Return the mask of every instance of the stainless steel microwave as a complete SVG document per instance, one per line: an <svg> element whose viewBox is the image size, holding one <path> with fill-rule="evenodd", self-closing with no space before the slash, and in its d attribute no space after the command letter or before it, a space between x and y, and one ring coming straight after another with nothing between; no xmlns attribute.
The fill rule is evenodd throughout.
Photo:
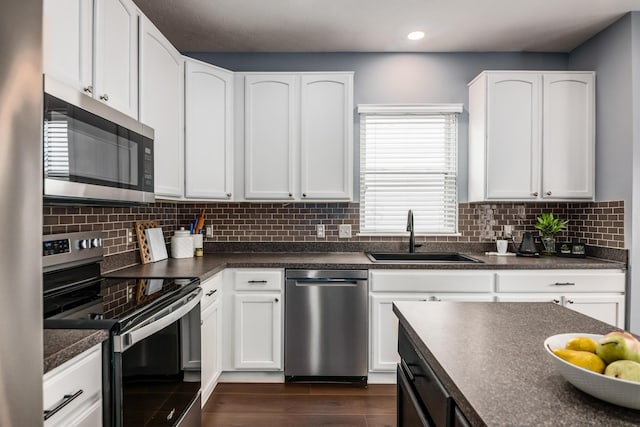
<svg viewBox="0 0 640 427"><path fill-rule="evenodd" d="M44 199L51 201L121 202L132 203L148 203L154 201L154 133L153 129L95 99L45 75L44 84L43 173L44 181Z"/></svg>

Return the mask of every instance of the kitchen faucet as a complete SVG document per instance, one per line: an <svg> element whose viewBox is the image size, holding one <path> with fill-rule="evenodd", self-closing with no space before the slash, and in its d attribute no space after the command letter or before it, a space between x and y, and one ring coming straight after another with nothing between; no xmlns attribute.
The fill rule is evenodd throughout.
<svg viewBox="0 0 640 427"><path fill-rule="evenodd" d="M408 211L407 226L406 231L410 231L409 244L409 252L414 254L415 250L415 243L414 226L414 222L413 213L411 209Z"/></svg>

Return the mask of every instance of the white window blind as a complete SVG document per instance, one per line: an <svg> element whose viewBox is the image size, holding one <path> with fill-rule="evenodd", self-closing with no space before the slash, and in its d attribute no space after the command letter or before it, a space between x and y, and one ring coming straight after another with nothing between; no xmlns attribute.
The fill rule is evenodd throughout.
<svg viewBox="0 0 640 427"><path fill-rule="evenodd" d="M410 208L413 212L415 232L426 234L457 234L457 115L462 109L462 105L448 105L409 106L359 105L361 129L360 208L360 232L364 234L398 234L406 232L407 213Z"/></svg>

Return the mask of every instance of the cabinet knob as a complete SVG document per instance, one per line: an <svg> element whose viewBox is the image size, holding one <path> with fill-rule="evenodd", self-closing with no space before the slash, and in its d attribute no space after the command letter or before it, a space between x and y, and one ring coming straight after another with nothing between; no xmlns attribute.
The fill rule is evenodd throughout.
<svg viewBox="0 0 640 427"><path fill-rule="evenodd" d="M550 191L548 191L544 194L547 196L551 196L552 194L552 192Z"/></svg>
<svg viewBox="0 0 640 427"><path fill-rule="evenodd" d="M93 86L91 85L89 85L83 88L84 93L85 92L91 94L93 91Z"/></svg>
<svg viewBox="0 0 640 427"><path fill-rule="evenodd" d="M277 298L275 298L275 302L279 302L279 299Z"/></svg>
<svg viewBox="0 0 640 427"><path fill-rule="evenodd" d="M560 302L561 301L557 299L553 299L552 302L556 304L559 304Z"/></svg>
<svg viewBox="0 0 640 427"><path fill-rule="evenodd" d="M570 304L574 304L574 301L570 300L567 300L567 303Z"/></svg>
<svg viewBox="0 0 640 427"><path fill-rule="evenodd" d="M232 194L233 193L226 193L226 197L229 198L231 198Z"/></svg>
<svg viewBox="0 0 640 427"><path fill-rule="evenodd" d="M538 192L534 192L533 191L532 196L537 197L538 196Z"/></svg>
<svg viewBox="0 0 640 427"><path fill-rule="evenodd" d="M302 197L305 197L306 199L307 196L305 192L304 194L303 192Z"/></svg>
<svg viewBox="0 0 640 427"><path fill-rule="evenodd" d="M288 196L289 197L291 198L292 197L292 193L289 193Z"/></svg>
<svg viewBox="0 0 640 427"><path fill-rule="evenodd" d="M109 98L108 94L102 94L104 95L100 95L100 99L106 101L110 100L109 99Z"/></svg>

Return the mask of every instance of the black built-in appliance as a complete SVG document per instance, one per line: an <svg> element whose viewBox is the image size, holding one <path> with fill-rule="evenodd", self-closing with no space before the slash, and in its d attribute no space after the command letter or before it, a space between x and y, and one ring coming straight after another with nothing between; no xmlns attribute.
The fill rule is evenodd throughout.
<svg viewBox="0 0 640 427"><path fill-rule="evenodd" d="M103 259L102 238L98 231L43 236L44 328L85 329L104 329L109 331L110 339L103 344L104 425L117 427L162 426L200 426L200 391L200 306L201 292L198 279L126 278L110 279L100 276L100 263Z"/></svg>

